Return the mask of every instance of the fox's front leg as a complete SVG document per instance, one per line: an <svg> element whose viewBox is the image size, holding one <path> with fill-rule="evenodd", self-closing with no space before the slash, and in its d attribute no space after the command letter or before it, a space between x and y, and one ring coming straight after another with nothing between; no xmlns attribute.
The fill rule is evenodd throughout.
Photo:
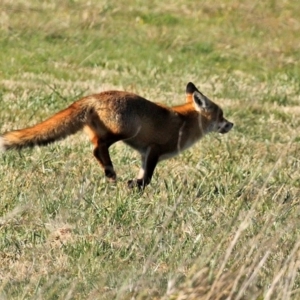
<svg viewBox="0 0 300 300"><path fill-rule="evenodd" d="M158 162L159 157L156 150L152 147L148 147L146 153L142 154L142 166L139 172L138 178L136 180L132 180L128 181L128 186L129 188L133 188L136 186L141 189L144 189L146 185L148 185L151 181L152 176L155 168Z"/></svg>

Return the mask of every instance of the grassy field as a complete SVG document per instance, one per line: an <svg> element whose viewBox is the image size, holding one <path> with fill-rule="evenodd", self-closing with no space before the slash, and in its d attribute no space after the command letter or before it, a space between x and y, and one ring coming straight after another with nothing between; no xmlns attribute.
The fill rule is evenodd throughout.
<svg viewBox="0 0 300 300"><path fill-rule="evenodd" d="M193 81L201 91L223 107L225 116L236 125L228 135L211 134L179 156L159 164L151 184L143 194L127 189L126 182L136 176L139 168L139 156L120 142L110 149L119 179L115 186L107 183L92 154L92 146L84 135L80 133L47 147L0 154L0 299L161 299L166 300L203 299L300 299L300 201L300 67L300 2L279 0L255 1L246 0L196 1L186 0L164 1L102 1L64 0L60 1L16 0L1 0L0 8L0 132L32 125L65 107L81 96L109 89L117 89L135 92L149 99L170 105L184 103L186 82Z"/></svg>

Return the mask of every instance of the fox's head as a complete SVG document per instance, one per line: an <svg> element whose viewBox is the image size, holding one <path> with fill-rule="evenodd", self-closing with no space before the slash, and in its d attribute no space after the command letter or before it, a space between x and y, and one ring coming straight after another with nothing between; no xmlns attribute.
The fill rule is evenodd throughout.
<svg viewBox="0 0 300 300"><path fill-rule="evenodd" d="M206 132L218 132L222 134L229 132L232 128L234 124L226 119L224 118L222 109L216 104L200 92L193 83L189 82L186 88L186 101L193 103L194 107L196 111L200 112L201 122L202 126L204 126Z"/></svg>

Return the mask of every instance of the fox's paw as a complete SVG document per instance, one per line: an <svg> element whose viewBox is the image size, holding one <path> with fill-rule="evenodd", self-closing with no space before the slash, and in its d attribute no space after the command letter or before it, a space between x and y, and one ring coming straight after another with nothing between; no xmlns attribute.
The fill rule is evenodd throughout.
<svg viewBox="0 0 300 300"><path fill-rule="evenodd" d="M137 181L135 180L130 180L127 182L128 188L132 189L136 187L137 187Z"/></svg>
<svg viewBox="0 0 300 300"><path fill-rule="evenodd" d="M142 179L138 179L136 180L129 180L127 183L129 188L132 189L136 188L136 187L140 190L144 189L145 185L144 187L144 183Z"/></svg>
<svg viewBox="0 0 300 300"><path fill-rule="evenodd" d="M116 182L116 174L113 169L105 169L105 175L107 179L111 182Z"/></svg>

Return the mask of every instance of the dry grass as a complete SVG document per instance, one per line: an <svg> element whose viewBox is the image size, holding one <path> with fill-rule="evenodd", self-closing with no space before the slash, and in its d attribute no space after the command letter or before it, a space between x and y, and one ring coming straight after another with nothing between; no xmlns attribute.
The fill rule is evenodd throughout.
<svg viewBox="0 0 300 300"><path fill-rule="evenodd" d="M125 183L138 173L139 157L124 145L117 144L110 150L120 181L115 185L109 185L93 159L87 139L81 133L50 147L2 154L0 165L0 298L7 299L270 299L299 299L299 201L300 197L299 156L299 114L300 110L299 51L300 5L295 1L246 1L224 0L217 4L204 1L147 2L67 1L16 1L6 0L1 2L0 35L0 124L1 132L39 122L83 95L110 89L124 89L138 93L152 100L172 104L183 103L185 83L191 81L223 107L227 117L235 123L234 130L225 136L211 135L178 157L162 163L158 166L152 183L143 194L128 191Z"/></svg>

